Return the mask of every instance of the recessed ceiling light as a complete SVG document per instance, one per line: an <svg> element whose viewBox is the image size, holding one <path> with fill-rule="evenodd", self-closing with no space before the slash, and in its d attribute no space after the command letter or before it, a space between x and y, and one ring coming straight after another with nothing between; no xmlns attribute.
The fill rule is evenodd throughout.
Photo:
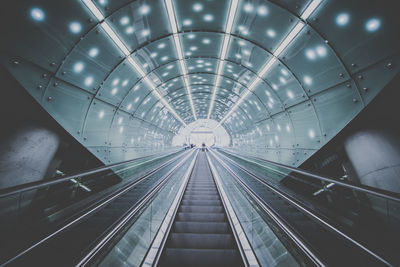
<svg viewBox="0 0 400 267"><path fill-rule="evenodd" d="M244 11L248 12L252 12L254 10L254 6L250 3L246 3L244 6Z"/></svg>
<svg viewBox="0 0 400 267"><path fill-rule="evenodd" d="M43 10L39 8L32 8L30 12L32 18L37 21L43 21L45 18L45 14Z"/></svg>
<svg viewBox="0 0 400 267"><path fill-rule="evenodd" d="M128 24L130 20L129 17L125 16L126 17L122 17L120 20L120 24L123 25L127 25Z"/></svg>
<svg viewBox="0 0 400 267"><path fill-rule="evenodd" d="M91 86L92 85L94 80L92 76L87 77L85 78L84 83L86 86Z"/></svg>
<svg viewBox="0 0 400 267"><path fill-rule="evenodd" d="M262 5L263 6L259 6L257 10L257 13L261 16L266 16L268 14L268 10L267 7Z"/></svg>
<svg viewBox="0 0 400 267"><path fill-rule="evenodd" d="M193 10L197 12L199 12L203 10L203 5L199 3L195 3L193 6Z"/></svg>
<svg viewBox="0 0 400 267"><path fill-rule="evenodd" d="M190 26L192 24L192 20L188 19L184 19L186 20L183 20L183 25L188 26Z"/></svg>
<svg viewBox="0 0 400 267"><path fill-rule="evenodd" d="M90 52L88 53L90 57L96 57L97 56L99 52L98 48L92 48L88 51Z"/></svg>
<svg viewBox="0 0 400 267"><path fill-rule="evenodd" d="M142 5L139 10L140 14L143 15L147 15L150 11L150 7L147 5Z"/></svg>
<svg viewBox="0 0 400 267"><path fill-rule="evenodd" d="M213 15L209 14L205 14L207 15L204 15L203 19L208 22L212 21L214 19Z"/></svg>
<svg viewBox="0 0 400 267"><path fill-rule="evenodd" d="M119 81L119 79L117 78L112 81L112 85L114 86L118 85Z"/></svg>
<svg viewBox="0 0 400 267"><path fill-rule="evenodd" d="M125 31L126 34L132 34L134 32L134 28L131 26L130 26L126 28Z"/></svg>
<svg viewBox="0 0 400 267"><path fill-rule="evenodd" d="M79 73L84 69L84 64L82 62L78 62L74 64L73 68L74 72Z"/></svg>
<svg viewBox="0 0 400 267"><path fill-rule="evenodd" d="M371 32L375 32L376 31L380 28L381 22L381 20L376 18L372 18L368 20L365 25L367 31Z"/></svg>
<svg viewBox="0 0 400 267"><path fill-rule="evenodd" d="M316 51L318 55L318 56L323 57L325 57L327 54L327 49L323 46L318 46L316 47Z"/></svg>
<svg viewBox="0 0 400 267"><path fill-rule="evenodd" d="M343 27L344 26L345 26L349 23L350 19L350 18L349 14L345 13L341 13L336 16L336 24Z"/></svg>
<svg viewBox="0 0 400 267"><path fill-rule="evenodd" d="M71 32L75 34L80 33L82 29L82 27L80 23L78 22L71 22L69 26Z"/></svg>
<svg viewBox="0 0 400 267"><path fill-rule="evenodd" d="M141 33L142 36L145 37L149 35L150 34L150 30L146 29L144 29Z"/></svg>
<svg viewBox="0 0 400 267"><path fill-rule="evenodd" d="M272 29L268 29L267 32L266 32L269 37L274 38L276 36L276 32L273 30Z"/></svg>

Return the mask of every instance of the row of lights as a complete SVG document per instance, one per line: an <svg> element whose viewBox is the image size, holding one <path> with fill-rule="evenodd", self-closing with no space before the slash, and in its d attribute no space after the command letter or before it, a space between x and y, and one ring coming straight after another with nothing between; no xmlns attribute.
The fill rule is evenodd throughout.
<svg viewBox="0 0 400 267"><path fill-rule="evenodd" d="M91 0L81 0L85 5L92 13L97 19L100 23L100 25L110 38L118 47L124 54L127 58L128 61L142 78L145 83L151 88L151 91L161 102L185 127L186 124L161 95L157 90L156 87L150 79L146 76L145 72L134 59L130 54L129 50L123 42L115 32L105 20L103 15L99 9L95 5Z"/></svg>
<svg viewBox="0 0 400 267"><path fill-rule="evenodd" d="M193 115L195 121L197 118L195 108L193 102L190 86L187 75L187 70L186 65L184 61L183 52L181 45L180 38L178 34L178 29L176 19L175 10L173 6L172 0L165 0L165 4L166 6L169 19L173 35L173 39L174 41L175 47L178 57L179 62L185 85Z"/></svg>
<svg viewBox="0 0 400 267"><path fill-rule="evenodd" d="M227 25L226 23L224 38L223 43L221 49L221 53L219 58L219 62L217 70L216 78L214 86L214 88L209 107L208 116L207 114L207 119L210 119L210 116L212 112L214 105L216 96L221 79L221 75L225 64L225 60L227 53L229 43L231 38L230 36L232 29L237 10L238 4L238 0L232 0L231 3L228 16Z"/></svg>
<svg viewBox="0 0 400 267"><path fill-rule="evenodd" d="M219 124L221 124L232 115L232 114L243 102L252 91L258 83L262 80L260 77L263 77L277 61L279 56L288 46L305 26L304 21L308 19L308 17L312 14L322 1L323 0L313 0L307 7L303 13L302 12L301 18L303 21L299 21L289 33L286 37L279 45L273 53L273 58L269 59L262 69L258 72L256 77L248 87L246 91L242 95L240 98L225 116L220 120Z"/></svg>

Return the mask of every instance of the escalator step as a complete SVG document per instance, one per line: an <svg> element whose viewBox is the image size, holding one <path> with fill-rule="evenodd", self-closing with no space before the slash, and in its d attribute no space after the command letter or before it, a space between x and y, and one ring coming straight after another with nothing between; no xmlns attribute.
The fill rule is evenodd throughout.
<svg viewBox="0 0 400 267"><path fill-rule="evenodd" d="M194 187L190 187L192 188L187 188L186 192L196 191L197 192L212 192L216 193L218 192L216 188L214 187L200 187L198 188Z"/></svg>
<svg viewBox="0 0 400 267"><path fill-rule="evenodd" d="M223 213L224 211L223 207L221 206L203 206L185 205L181 205L179 209L180 212L200 213Z"/></svg>
<svg viewBox="0 0 400 267"><path fill-rule="evenodd" d="M186 200L218 200L220 199L219 196L215 195L216 196L212 195L202 196L193 195L195 196L191 195L184 195L183 199Z"/></svg>
<svg viewBox="0 0 400 267"><path fill-rule="evenodd" d="M220 233L218 234L228 233L230 234L230 227L228 223L226 222L180 222L178 221L173 224L173 227L171 231L177 233Z"/></svg>
<svg viewBox="0 0 400 267"><path fill-rule="evenodd" d="M161 258L159 266L185 266L196 267L203 266L212 267L229 266L233 267L238 266L242 266L242 261L240 256L238 252L234 249L185 249L167 248L162 258Z"/></svg>
<svg viewBox="0 0 400 267"><path fill-rule="evenodd" d="M218 194L215 190L214 192L212 191L202 191L202 192L195 190L192 190L188 191L184 194L187 195L201 195L199 196L206 195L212 195L217 196Z"/></svg>
<svg viewBox="0 0 400 267"><path fill-rule="evenodd" d="M170 248L185 248L208 249L229 249L235 247L235 241L234 237L230 234L207 234L203 233L199 234L193 233L172 233L169 237L167 246Z"/></svg>
<svg viewBox="0 0 400 267"><path fill-rule="evenodd" d="M227 219L226 218L224 213L189 213L179 212L177 215L176 220L179 221L187 221L206 222L223 222Z"/></svg>
<svg viewBox="0 0 400 267"><path fill-rule="evenodd" d="M181 204L184 205L202 205L207 206L218 205L222 205L222 202L219 200L182 200Z"/></svg>

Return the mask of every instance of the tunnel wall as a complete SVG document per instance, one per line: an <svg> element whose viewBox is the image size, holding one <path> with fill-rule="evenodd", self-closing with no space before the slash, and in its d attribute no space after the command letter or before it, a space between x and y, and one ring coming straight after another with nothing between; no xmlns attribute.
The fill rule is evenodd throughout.
<svg viewBox="0 0 400 267"><path fill-rule="evenodd" d="M246 1L240 1L232 32L220 89L216 95L215 108L210 118L220 121L247 90L251 79L257 76L260 69L274 55L274 51L298 22L306 24L283 52L242 104L223 124L232 138L232 148L238 151L250 153L275 161L298 166L331 139L363 109L399 71L399 47L397 10L390 8L396 1L390 1L384 5L377 1L323 1L316 11L304 21L300 15L311 1L304 1L295 8L286 1L258 1L253 11L246 10ZM148 2L147 11L140 13L142 1L114 1L108 6L96 1L92 2L104 13L104 21L98 20L81 1L59 2L42 0L37 2L44 14L32 18L32 5L15 1L9 8L2 24L11 26L1 59L2 63L48 113L80 142L105 163L118 161L168 149L181 124L163 105L128 62L128 55L142 64L146 77L155 83L160 93L188 124L194 120L179 67L164 1L159 0ZM194 17L191 26L179 25L179 34L184 49L191 53L185 60L192 89L194 105L201 116L206 116L211 97L230 0L204 2L204 9L201 13L192 9L196 1L178 0L174 2L178 23L189 13ZM112 27L126 45L127 53L118 48L100 24L105 22ZM209 61L215 71L190 70L199 59ZM127 34L128 27L121 22L122 17L132 21L139 30ZM348 25L338 24L338 16L347 11L350 19ZM276 28L274 40L267 38L265 24ZM215 15L213 22L204 20L208 12L212 13L216 10L225 14ZM80 27L79 33L71 29L70 24L78 20ZM259 14L257 7L267 8L269 13ZM198 36L192 40L187 33L193 31ZM208 44L197 39L208 40Z"/></svg>
<svg viewBox="0 0 400 267"><path fill-rule="evenodd" d="M233 141L232 150L243 151L270 160L295 166L299 166L306 160L334 137L364 109L384 87L399 71L399 62L398 57L391 57L375 64L358 73L353 74L353 79L312 95L308 100L292 106L271 116L271 118L257 122L250 126L235 132L232 122L226 122L226 127L232 131Z"/></svg>
<svg viewBox="0 0 400 267"><path fill-rule="evenodd" d="M324 1L319 8L308 20L309 24L278 58L279 62L272 66L264 82L260 83L243 103L242 109L238 109L223 124L232 135L232 149L255 155L270 160L294 166L299 166L312 155L333 138L361 112L399 72L399 39L396 35L393 26L398 24L396 13L390 8L391 2L381 4L376 1L365 2L355 1ZM379 30L372 32L366 28L369 19L375 19L381 22ZM349 23L341 26L337 21L343 13L348 15ZM324 50L324 56L319 58L317 49Z"/></svg>
<svg viewBox="0 0 400 267"><path fill-rule="evenodd" d="M94 99L94 94L81 89L68 83L53 77L51 73L31 63L20 59L19 61L9 63L12 67L8 69L21 84L44 109L74 137L105 164L121 161L152 154L158 153L170 148L173 133L165 129L156 126L142 119L139 119L122 110L117 110L116 106L98 99ZM167 118L164 125L168 125ZM26 73L30 74L28 79Z"/></svg>

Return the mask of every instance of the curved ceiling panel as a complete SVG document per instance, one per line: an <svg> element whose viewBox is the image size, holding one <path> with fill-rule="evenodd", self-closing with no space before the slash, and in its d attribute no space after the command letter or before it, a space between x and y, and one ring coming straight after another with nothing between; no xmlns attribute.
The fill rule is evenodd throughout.
<svg viewBox="0 0 400 267"><path fill-rule="evenodd" d="M199 119L213 119L226 128L232 138L231 146L272 160L298 165L333 137L363 109L399 71L399 52L400 42L397 32L399 25L395 9L395 1L378 2L355 0L344 1L320 0L211 0L207 1L179 0L74 0L67 3L47 0L38 0L33 3L29 2L9 4L6 16L2 16L2 25L9 25L1 59L3 64L38 102L69 132L105 162L122 160L171 146L172 137L183 127Z"/></svg>

